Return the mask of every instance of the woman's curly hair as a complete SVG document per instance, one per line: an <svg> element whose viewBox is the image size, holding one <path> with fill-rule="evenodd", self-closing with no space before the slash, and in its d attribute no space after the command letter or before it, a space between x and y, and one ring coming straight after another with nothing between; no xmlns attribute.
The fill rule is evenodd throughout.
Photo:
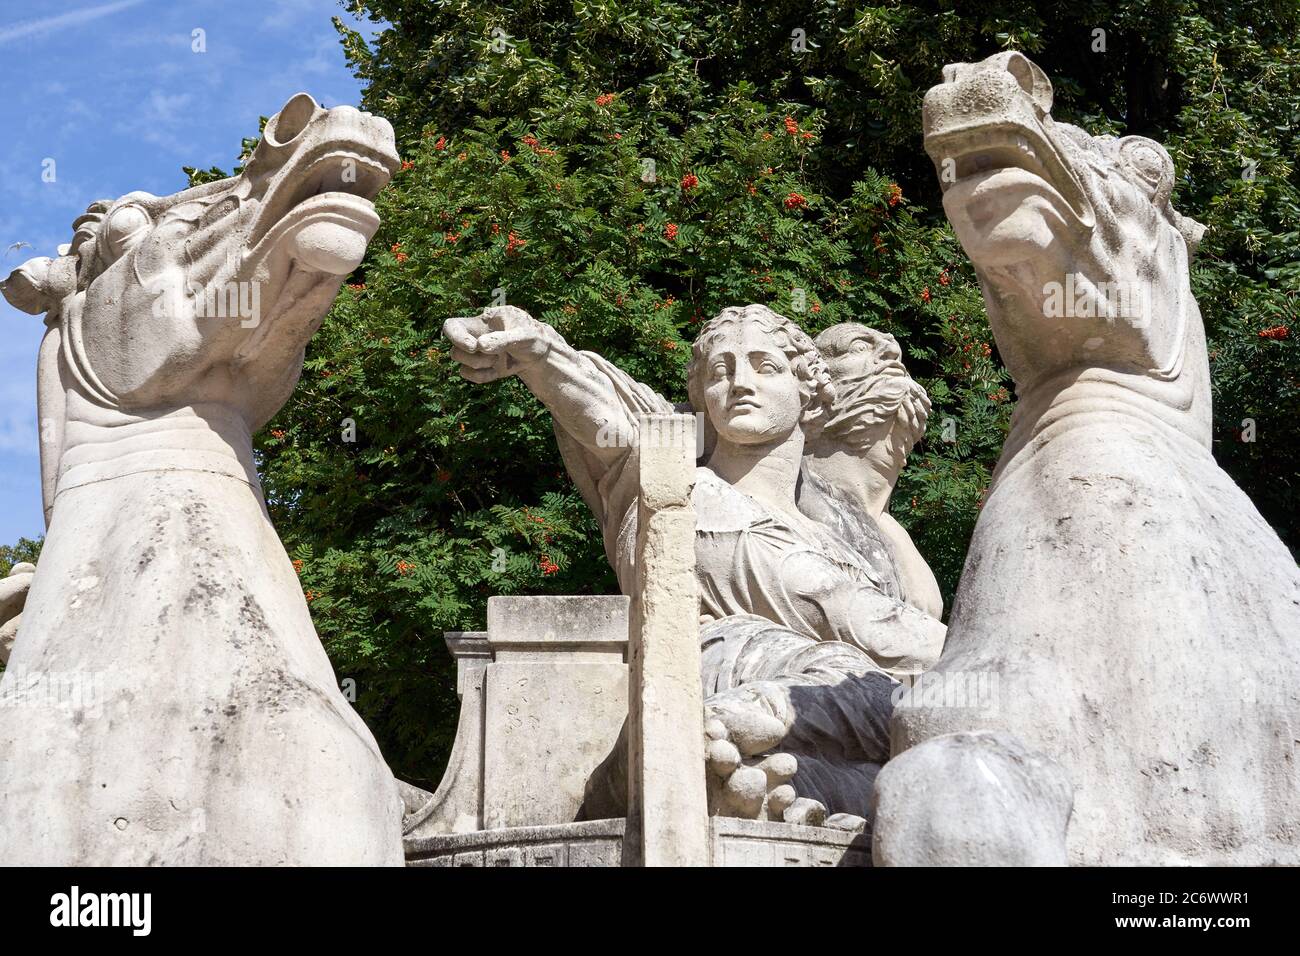
<svg viewBox="0 0 1300 956"><path fill-rule="evenodd" d="M764 332L771 336L774 344L789 360L804 399L804 413L802 421L805 427L829 414L835 400L835 388L828 368L811 338L791 320L760 304L726 308L704 326L692 346L692 353L687 372L688 394L692 408L698 412L705 412L704 392L706 386L704 375L711 346L726 327L746 323L754 323ZM713 442L713 428L706 415L706 448L711 450Z"/></svg>

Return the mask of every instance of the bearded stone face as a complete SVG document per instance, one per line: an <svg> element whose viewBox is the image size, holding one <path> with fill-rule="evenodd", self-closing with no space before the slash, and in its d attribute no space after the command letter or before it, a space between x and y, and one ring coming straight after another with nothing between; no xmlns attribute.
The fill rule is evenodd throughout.
<svg viewBox="0 0 1300 956"><path fill-rule="evenodd" d="M894 337L857 323L844 323L825 330L816 338L816 345L830 371L836 397L820 434L826 441L841 444L857 453L877 456L882 466L900 468L914 444L923 435L931 404L923 388L911 378L901 360L901 349Z"/></svg>

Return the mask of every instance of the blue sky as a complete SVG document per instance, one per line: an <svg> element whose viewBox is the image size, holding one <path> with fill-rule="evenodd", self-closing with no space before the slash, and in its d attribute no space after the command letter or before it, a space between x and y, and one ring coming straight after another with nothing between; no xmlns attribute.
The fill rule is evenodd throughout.
<svg viewBox="0 0 1300 956"><path fill-rule="evenodd" d="M256 134L259 116L274 114L295 92L306 91L327 106L359 102L359 85L348 71L330 17L337 15L357 27L336 0L66 0L53 4L6 2L0 5L0 98L6 126L0 141L0 277L35 255L55 255L57 246L71 239L71 223L92 201L142 189L163 196L185 187L181 166L232 168L242 137ZM45 327L40 319L16 311L0 298L0 545L42 533L35 395L35 356ZM195 29L203 29L206 53L192 50ZM54 159L54 183L41 179L46 159Z"/></svg>

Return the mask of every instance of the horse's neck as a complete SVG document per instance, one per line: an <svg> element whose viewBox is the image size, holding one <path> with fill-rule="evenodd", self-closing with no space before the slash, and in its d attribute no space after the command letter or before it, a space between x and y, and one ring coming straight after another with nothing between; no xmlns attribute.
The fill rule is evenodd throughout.
<svg viewBox="0 0 1300 956"><path fill-rule="evenodd" d="M88 534L90 515L108 505L129 515L142 496L157 493L159 475L186 476L187 494L217 504L226 533L261 535L269 524L255 467L248 427L236 411L215 403L162 409L126 411L103 407L73 390L67 391L57 464L50 534ZM85 545L94 547L92 536Z"/></svg>
<svg viewBox="0 0 1300 956"><path fill-rule="evenodd" d="M1189 454L1208 454L1211 446L1212 415L1208 364L1203 327L1196 303L1189 293L1186 298L1187 311L1164 319L1168 344L1145 371L1087 362L1064 363L1017 390L1017 405L995 478L1015 468L1048 445L1051 440L1074 429L1104 422L1112 426L1115 443L1155 436Z"/></svg>
<svg viewBox="0 0 1300 956"><path fill-rule="evenodd" d="M214 403L159 409L125 411L102 406L81 396L75 389L67 391L56 479L56 498L78 488L144 473L166 471L191 471L223 476L246 483L260 500L260 488L255 468L248 426L238 413L226 406Z"/></svg>
<svg viewBox="0 0 1300 956"><path fill-rule="evenodd" d="M22 639L28 641L30 660L57 660L92 670L111 667L129 675L157 654L174 661L179 673L208 675L218 685L237 669L240 647L259 647L244 676L282 667L325 688L333 684L332 672L316 636L295 570L270 521L254 474L248 429L226 408L199 406L132 414L96 407L71 393L58 488L38 575L24 612Z"/></svg>

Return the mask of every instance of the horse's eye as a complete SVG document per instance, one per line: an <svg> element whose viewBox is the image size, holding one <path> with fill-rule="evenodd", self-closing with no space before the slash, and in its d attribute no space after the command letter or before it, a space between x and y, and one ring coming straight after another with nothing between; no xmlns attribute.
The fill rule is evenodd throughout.
<svg viewBox="0 0 1300 956"><path fill-rule="evenodd" d="M1154 141L1138 136L1129 136L1118 141L1119 154L1128 167L1145 186L1152 201L1159 204L1167 198L1172 187L1174 170L1172 160L1162 146Z"/></svg>
<svg viewBox="0 0 1300 956"><path fill-rule="evenodd" d="M144 209L137 205L125 205L111 213L108 221L104 226L104 233L107 250L114 259L118 258L142 238L152 225L152 220Z"/></svg>

